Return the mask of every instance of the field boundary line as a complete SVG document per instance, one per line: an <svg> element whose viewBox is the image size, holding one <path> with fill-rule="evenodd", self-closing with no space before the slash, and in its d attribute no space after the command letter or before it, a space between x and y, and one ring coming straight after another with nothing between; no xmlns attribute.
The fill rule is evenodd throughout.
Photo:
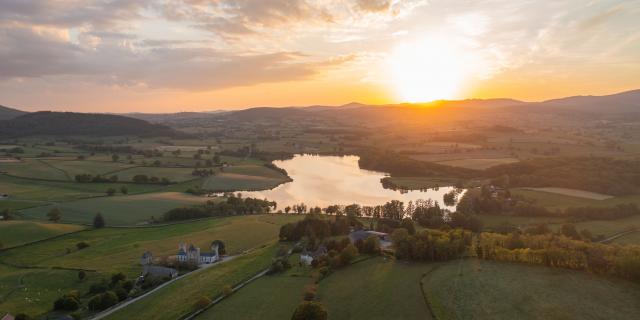
<svg viewBox="0 0 640 320"><path fill-rule="evenodd" d="M428 276L433 272L441 266L437 265L432 268L423 274L420 280L419 285L420 283L420 288L423 298L424 301L431 316L434 320L437 320L437 317L433 309L433 307L425 291L424 282L427 276Z"/></svg>
<svg viewBox="0 0 640 320"><path fill-rule="evenodd" d="M54 165L49 163L42 159L37 159L37 161L49 167L62 172L67 178L67 181L72 181L72 180L69 174L64 170L54 166Z"/></svg>

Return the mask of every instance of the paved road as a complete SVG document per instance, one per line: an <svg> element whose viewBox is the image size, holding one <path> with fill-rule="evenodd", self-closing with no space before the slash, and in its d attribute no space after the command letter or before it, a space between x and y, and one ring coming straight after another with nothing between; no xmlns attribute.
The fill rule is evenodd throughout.
<svg viewBox="0 0 640 320"><path fill-rule="evenodd" d="M95 315L89 319L95 320L102 319L140 300L169 285L181 279L200 272L209 268L228 262L241 255L246 254L246 252L241 254L230 256L223 257L219 262L212 264L207 264L202 267L198 269L183 275L179 276L168 281L162 284L148 292L142 295L135 298L129 299Z"/></svg>

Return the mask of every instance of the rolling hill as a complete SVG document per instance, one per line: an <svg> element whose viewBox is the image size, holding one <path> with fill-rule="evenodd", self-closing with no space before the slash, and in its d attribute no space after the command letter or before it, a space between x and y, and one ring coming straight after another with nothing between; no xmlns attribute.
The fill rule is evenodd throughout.
<svg viewBox="0 0 640 320"><path fill-rule="evenodd" d="M7 136L11 137L41 135L80 135L103 136L127 135L148 136L174 136L179 133L169 127L162 125L152 124L146 121L122 116L102 114L97 114L43 111L25 114L9 120L0 121L0 136Z"/></svg>
<svg viewBox="0 0 640 320"><path fill-rule="evenodd" d="M26 112L19 110L7 107L0 105L0 121L3 120L9 120L25 114L26 114Z"/></svg>

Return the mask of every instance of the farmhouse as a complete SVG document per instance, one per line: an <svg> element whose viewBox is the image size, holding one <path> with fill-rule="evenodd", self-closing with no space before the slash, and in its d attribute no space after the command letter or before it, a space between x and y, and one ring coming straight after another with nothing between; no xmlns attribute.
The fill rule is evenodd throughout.
<svg viewBox="0 0 640 320"><path fill-rule="evenodd" d="M351 242L355 244L359 240L365 241L368 237L378 237L380 241L380 247L385 248L391 246L390 236L386 233L369 230L358 230L350 233L349 236Z"/></svg>
<svg viewBox="0 0 640 320"><path fill-rule="evenodd" d="M186 263L201 264L208 264L216 262L220 259L218 249L219 251L219 243L215 240L211 245L211 252L201 252L200 248L196 247L192 244L187 248L186 244L183 243L179 245L179 250L176 256L176 260L180 262Z"/></svg>
<svg viewBox="0 0 640 320"><path fill-rule="evenodd" d="M140 260L140 264L144 266L145 265L151 265L153 261L153 257L151 252L149 251L145 251L141 257Z"/></svg>
<svg viewBox="0 0 640 320"><path fill-rule="evenodd" d="M178 274L177 270L171 268L160 266L145 265L142 273L143 277L147 277L168 278L175 278Z"/></svg>
<svg viewBox="0 0 640 320"><path fill-rule="evenodd" d="M301 262L306 265L311 265L312 261L316 258L327 254L328 252L326 246L322 245L318 247L318 249L313 252L310 252L305 249L300 255L300 262Z"/></svg>

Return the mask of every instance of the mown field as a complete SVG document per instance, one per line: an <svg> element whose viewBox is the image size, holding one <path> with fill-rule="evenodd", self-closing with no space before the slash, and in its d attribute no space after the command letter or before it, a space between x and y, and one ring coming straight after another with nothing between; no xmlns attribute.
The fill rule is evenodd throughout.
<svg viewBox="0 0 640 320"><path fill-rule="evenodd" d="M105 319L137 319L174 320L194 311L194 304L202 297L213 299L221 294L224 286L236 284L256 274L270 265L278 247L277 245L273 244L219 265L209 268L188 276L157 291L151 295L110 315Z"/></svg>
<svg viewBox="0 0 640 320"><path fill-rule="evenodd" d="M233 295L223 300L218 304L199 315L196 319L200 320L213 319L243 320L278 319L286 319L290 318L298 304L302 301L304 291L306 286L312 284L314 280L311 276L308 268L301 268L297 266L299 259L298 255L293 255L290 259L294 267L283 273L274 275L265 276L249 284ZM274 289L278 291L274 295Z"/></svg>
<svg viewBox="0 0 640 320"><path fill-rule="evenodd" d="M592 199L564 194L540 191L532 190L523 188L511 189L512 194L522 195L527 198L535 200L537 204L551 209L564 209L570 207L587 207L585 206L604 207L613 206L620 204L634 203L640 205L640 195L622 196L614 197L603 200Z"/></svg>
<svg viewBox="0 0 640 320"><path fill-rule="evenodd" d="M423 286L427 297L438 319L633 319L640 313L640 286L627 281L594 276L587 273L533 266L492 262L473 259L466 259L441 265L426 277Z"/></svg>
<svg viewBox="0 0 640 320"><path fill-rule="evenodd" d="M0 242L5 249L16 246L68 233L84 229L84 227L82 226L70 224L59 224L24 221L16 220L18 221L0 221Z"/></svg>
<svg viewBox="0 0 640 320"><path fill-rule="evenodd" d="M455 167L459 167L478 170L483 170L494 166L506 164L514 163L519 161L519 159L511 157L504 158L475 158L461 159L442 161L436 163Z"/></svg>

